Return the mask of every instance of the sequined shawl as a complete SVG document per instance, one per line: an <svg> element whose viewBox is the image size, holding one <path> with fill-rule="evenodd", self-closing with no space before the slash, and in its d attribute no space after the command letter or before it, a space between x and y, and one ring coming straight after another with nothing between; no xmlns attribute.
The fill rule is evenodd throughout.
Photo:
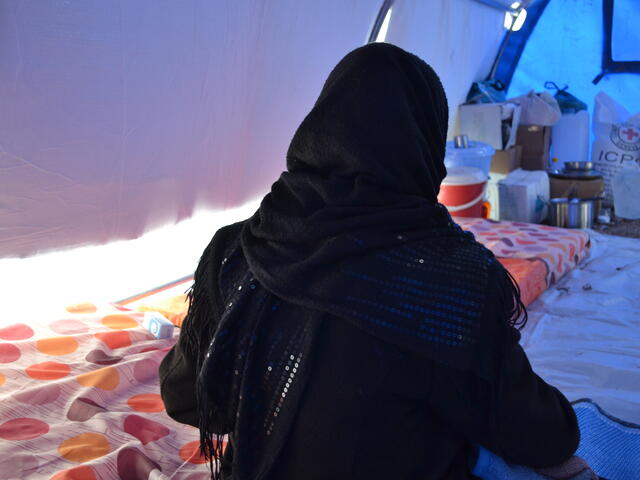
<svg viewBox="0 0 640 480"><path fill-rule="evenodd" d="M490 253L454 223L445 208L437 203L438 188L446 173L444 158L448 113L445 93L435 72L419 58L389 44L372 44L351 52L333 69L317 101L294 135L287 156L287 169L275 183L254 217L218 232L203 255L196 275L184 331L199 362L198 395L202 450L212 459L222 458L221 435L230 434L234 451L230 478L239 480L265 478L281 450L307 381L312 381L315 335L325 321L348 321L364 332L453 367L474 372L481 378L492 379L497 373L506 326L522 313L517 286ZM488 269L500 268L500 298L487 298ZM490 324L479 322L488 301L497 302L503 317Z"/></svg>

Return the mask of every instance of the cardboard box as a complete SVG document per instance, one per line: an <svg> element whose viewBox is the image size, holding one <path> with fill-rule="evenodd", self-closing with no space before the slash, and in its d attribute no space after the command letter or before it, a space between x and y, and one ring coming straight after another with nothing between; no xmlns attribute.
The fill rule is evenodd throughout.
<svg viewBox="0 0 640 480"><path fill-rule="evenodd" d="M563 178L555 178L550 175L550 190L551 198L566 198L570 195L579 198L595 198L600 196L604 189L604 182L602 178L573 179Z"/></svg>
<svg viewBox="0 0 640 480"><path fill-rule="evenodd" d="M516 143L516 133L519 125L520 113L520 107L514 103L501 103L460 105L458 117L458 133L467 135L470 140L479 141L487 143L497 150L508 149Z"/></svg>
<svg viewBox="0 0 640 480"><path fill-rule="evenodd" d="M517 133L517 138L516 143L522 147L522 169L527 170L547 170L549 165L551 138L551 127L534 125L528 126L519 126Z"/></svg>
<svg viewBox="0 0 640 480"><path fill-rule="evenodd" d="M505 150L497 150L493 156L491 164L490 171L493 174L507 174L521 167L521 163L522 147L518 145L515 145Z"/></svg>

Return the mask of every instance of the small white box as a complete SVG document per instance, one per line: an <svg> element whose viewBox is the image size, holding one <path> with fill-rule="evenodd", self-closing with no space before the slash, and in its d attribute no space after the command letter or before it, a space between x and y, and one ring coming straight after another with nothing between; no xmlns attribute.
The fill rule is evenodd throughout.
<svg viewBox="0 0 640 480"><path fill-rule="evenodd" d="M500 220L514 221L530 223L540 223L546 218L548 210L549 194L550 189L548 174L544 171L528 171L517 169L498 182L499 200L499 212Z"/></svg>
<svg viewBox="0 0 640 480"><path fill-rule="evenodd" d="M168 338L172 337L175 326L161 314L157 312L145 312L142 324L153 336L159 339Z"/></svg>

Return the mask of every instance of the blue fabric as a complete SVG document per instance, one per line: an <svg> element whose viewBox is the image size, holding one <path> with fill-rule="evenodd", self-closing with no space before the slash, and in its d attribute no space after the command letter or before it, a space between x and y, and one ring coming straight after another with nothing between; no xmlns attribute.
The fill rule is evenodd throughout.
<svg viewBox="0 0 640 480"><path fill-rule="evenodd" d="M623 421L610 416L603 411L594 403L589 400L577 400L573 405L579 424L581 435L581 441L575 455L584 459L598 476L608 480L635 480L640 479L640 426ZM472 473L476 476L486 480L543 480L547 478L530 468L511 464L486 449L479 447L478 459ZM571 478L572 480L589 479L591 474L586 472Z"/></svg>
<svg viewBox="0 0 640 480"><path fill-rule="evenodd" d="M635 480L640 478L640 426L628 423L607 415L595 404L588 400L581 400L573 404L578 420L581 433L581 440L576 454L586 460L594 471L600 476L610 480Z"/></svg>
<svg viewBox="0 0 640 480"><path fill-rule="evenodd" d="M478 458L476 465L472 472L472 474L485 480L545 480L545 477L537 473L532 468L509 464L500 457L480 446Z"/></svg>
<svg viewBox="0 0 640 480"><path fill-rule="evenodd" d="M485 480L547 480L551 478L538 473L532 468L516 465L509 464L499 457L480 446L478 460L472 474ZM591 480L591 473L587 470L571 477L566 480Z"/></svg>

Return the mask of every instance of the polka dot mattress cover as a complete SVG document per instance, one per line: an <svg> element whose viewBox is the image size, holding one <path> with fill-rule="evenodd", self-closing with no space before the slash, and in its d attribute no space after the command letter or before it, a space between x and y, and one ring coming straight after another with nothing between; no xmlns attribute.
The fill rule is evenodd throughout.
<svg viewBox="0 0 640 480"><path fill-rule="evenodd" d="M209 477L205 460L198 454L198 429L172 421L167 415L159 395L158 365L177 338L178 328L172 338L157 340L141 326L143 313L117 305L80 304L67 309L65 315L30 325L19 323L0 328L0 479L121 479L125 480L152 479L203 480ZM573 268L588 254L589 238L587 233L531 224L458 218L458 223L494 252L522 285L527 304L549 285ZM184 312L184 297L180 304L171 308Z"/></svg>
<svg viewBox="0 0 640 480"><path fill-rule="evenodd" d="M477 218L459 218L455 221L464 229L472 232L477 240L486 246L499 258L536 260L541 261L546 267L546 281L547 287L555 282L578 265L589 253L590 244L588 232L580 230L572 230L542 225L517 222L495 221Z"/></svg>
<svg viewBox="0 0 640 480"><path fill-rule="evenodd" d="M114 305L100 306L85 304L68 309L64 316L43 322L40 326L13 323L0 329L0 479L37 479L70 480L117 479L130 480L166 478L196 480L209 478L208 466L199 454L198 429L174 421L167 416L159 392L158 366L175 341L179 332L176 328L173 338L157 340L141 326L143 314Z"/></svg>

